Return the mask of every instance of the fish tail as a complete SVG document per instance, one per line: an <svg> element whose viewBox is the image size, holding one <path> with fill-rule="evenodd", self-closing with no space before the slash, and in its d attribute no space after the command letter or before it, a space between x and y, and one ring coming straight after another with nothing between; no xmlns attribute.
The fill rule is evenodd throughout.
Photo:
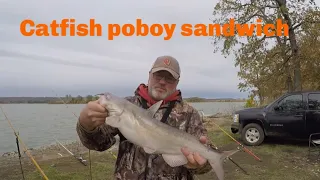
<svg viewBox="0 0 320 180"><path fill-rule="evenodd" d="M218 161L216 160L218 159L208 159L208 161L210 164L212 168L219 180L224 180L224 174L223 161L230 156L238 152L239 151L241 150L237 149L236 150L224 151L222 152Z"/></svg>

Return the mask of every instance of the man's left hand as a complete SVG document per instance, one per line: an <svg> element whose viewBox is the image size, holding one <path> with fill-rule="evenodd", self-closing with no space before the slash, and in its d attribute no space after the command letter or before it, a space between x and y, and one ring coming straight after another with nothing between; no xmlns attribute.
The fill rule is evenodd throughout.
<svg viewBox="0 0 320 180"><path fill-rule="evenodd" d="M194 154L190 152L189 152L187 148L182 148L181 150L182 152L186 157L188 161L188 163L184 166L191 169L195 169L201 167L205 164L206 164L207 160L201 156L196 152ZM204 144L207 142L207 138L205 136L201 136L200 138L200 142Z"/></svg>

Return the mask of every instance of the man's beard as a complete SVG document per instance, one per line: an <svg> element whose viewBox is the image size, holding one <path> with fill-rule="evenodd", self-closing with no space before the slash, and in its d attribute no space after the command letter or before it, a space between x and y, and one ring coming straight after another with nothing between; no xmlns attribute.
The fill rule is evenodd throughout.
<svg viewBox="0 0 320 180"><path fill-rule="evenodd" d="M175 90L163 92L163 93L157 91L155 86L153 87L149 87L148 89L149 93L154 100L163 100L172 94Z"/></svg>

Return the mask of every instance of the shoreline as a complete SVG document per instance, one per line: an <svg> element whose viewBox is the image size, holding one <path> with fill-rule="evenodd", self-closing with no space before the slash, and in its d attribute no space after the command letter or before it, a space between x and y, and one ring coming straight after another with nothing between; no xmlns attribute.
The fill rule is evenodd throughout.
<svg viewBox="0 0 320 180"><path fill-rule="evenodd" d="M32 156L36 155L45 151L56 151L61 149L62 151L63 147L59 144L57 143L53 143L55 144L46 145L35 148L28 148L27 150ZM1 154L0 153L0 158L10 158L14 157L18 158L18 150L14 150L14 151L5 152ZM80 141L77 140L66 143L62 143L66 148L75 150L77 146L80 146ZM20 143L19 145L21 156L27 156L27 155L23 147L22 147Z"/></svg>
<svg viewBox="0 0 320 180"><path fill-rule="evenodd" d="M52 145L43 146L39 148L29 148L28 151L31 155L34 160L39 164L43 164L43 163L59 161L59 159L70 158L71 161L77 162L78 160L72 157L72 155L65 149L61 145L57 143ZM4 153L0 156L0 168L6 171L5 169L11 170L10 168L19 166L19 156L17 151L8 152ZM62 143L67 149L73 153L76 158L81 157L88 162L90 160L87 158L89 150L79 141L77 140L69 143ZM23 163L24 168L30 167L35 169L35 165L25 151L20 147L21 159L22 165ZM116 137L117 141L110 149L102 153L94 150L89 151L94 155L95 154L110 153L111 150L114 154L118 150L119 138ZM1 170L0 173L1 175Z"/></svg>
<svg viewBox="0 0 320 180"><path fill-rule="evenodd" d="M51 151L55 149L55 150L59 149L60 150L65 151L63 147L57 142L54 142L49 144L37 147L28 147L28 151L31 153L33 153L37 154L44 151L51 150ZM231 118L231 114L232 115L230 112L222 113L217 113L212 115L208 115L202 114L199 110L200 116L203 116L203 120L205 121L209 119L220 118ZM83 146L78 138L76 139L78 140L69 140L66 142L62 142L60 141L63 145L69 149L70 148L77 150L75 146L77 145L78 146L83 148L81 149L88 149L84 147L81 146ZM16 146L15 144L15 149L11 151L1 152L0 153L0 160L4 157L14 157L18 158L18 151ZM19 143L19 146L21 155L22 157L25 153L25 156L27 156L21 143ZM71 152L73 152L72 149Z"/></svg>
<svg viewBox="0 0 320 180"><path fill-rule="evenodd" d="M53 153L57 153L58 155L58 151L60 151L65 154L69 154L70 155L59 143L53 143L55 144L46 145L36 148L28 148L27 151L33 156L38 156L46 154L44 153L49 153L49 154ZM77 155L82 154L87 151L88 151L88 149L82 145L82 144L79 140L75 140L67 143L60 143L64 146L74 154L77 156ZM13 151L5 152L1 154L0 155L0 160L3 158L18 158L19 156L18 151L16 150ZM20 150L21 157L25 157L29 158L24 150L21 145L19 146ZM117 140L115 144L112 148L113 149L117 146L119 141L119 137L118 136L114 136Z"/></svg>

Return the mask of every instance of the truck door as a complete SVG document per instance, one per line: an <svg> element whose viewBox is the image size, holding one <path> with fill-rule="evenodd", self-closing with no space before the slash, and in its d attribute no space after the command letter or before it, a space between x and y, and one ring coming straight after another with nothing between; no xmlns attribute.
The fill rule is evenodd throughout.
<svg viewBox="0 0 320 180"><path fill-rule="evenodd" d="M308 133L313 133L320 132L320 93L310 93L308 96L308 109L306 113L306 122Z"/></svg>
<svg viewBox="0 0 320 180"><path fill-rule="evenodd" d="M298 136L305 132L306 127L305 123L306 111L303 105L303 95L301 94L293 94L286 96L281 99L272 106L271 107L266 114L266 120L268 124L268 132L272 133L273 134L280 134Z"/></svg>

